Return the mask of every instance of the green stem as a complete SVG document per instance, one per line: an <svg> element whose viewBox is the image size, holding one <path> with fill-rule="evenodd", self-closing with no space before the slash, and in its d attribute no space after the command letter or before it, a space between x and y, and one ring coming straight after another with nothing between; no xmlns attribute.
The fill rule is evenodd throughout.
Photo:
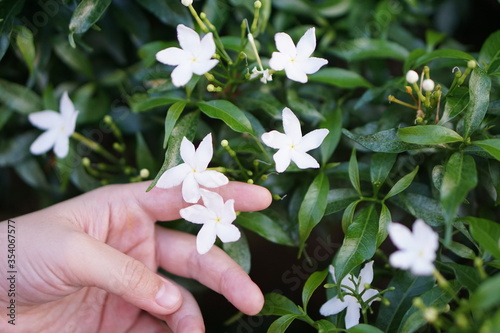
<svg viewBox="0 0 500 333"><path fill-rule="evenodd" d="M99 144L98 143L87 138L75 131L72 135L73 138L90 148L92 150L104 157L110 161L117 164L120 164L120 162L117 158L112 155Z"/></svg>

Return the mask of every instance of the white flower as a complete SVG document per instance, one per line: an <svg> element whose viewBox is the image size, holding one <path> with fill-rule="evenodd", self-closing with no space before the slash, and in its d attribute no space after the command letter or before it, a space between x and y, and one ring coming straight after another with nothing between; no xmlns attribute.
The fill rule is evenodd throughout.
<svg viewBox="0 0 500 333"><path fill-rule="evenodd" d="M409 70L406 75L406 81L411 84L413 84L417 82L419 78L419 76L417 72L413 70Z"/></svg>
<svg viewBox="0 0 500 333"><path fill-rule="evenodd" d="M352 290L355 290L358 295L360 295L364 303L379 293L374 289L365 289L365 285L371 284L373 277L373 261L369 261L361 270L358 278L350 274L343 278L341 284L341 288L345 293L343 301L337 296L331 299L321 306L320 311L320 315L327 316L339 313L345 309L347 309L345 320L345 328L348 329L360 323L359 322L361 306L358 302L358 299L352 295ZM335 269L331 265L329 269L335 283ZM369 305L377 299L373 298L368 304Z"/></svg>
<svg viewBox="0 0 500 333"><path fill-rule="evenodd" d="M158 61L168 65L177 66L172 72L171 76L173 84L178 87L186 85L189 81L193 74L202 75L211 70L219 61L215 59L211 59L215 53L216 48L212 33L207 33L200 41L200 36L192 29L180 23L177 27L177 33L179 42L182 49L175 47L171 47L160 51L155 55Z"/></svg>
<svg viewBox="0 0 500 333"><path fill-rule="evenodd" d="M273 52L272 56L269 62L270 67L277 71L285 70L287 77L291 80L304 83L308 82L307 74L312 74L318 71L320 68L328 63L327 59L312 57L311 56L316 47L315 27L308 29L298 42L296 47L291 37L287 34L282 32L275 35L276 46L279 52Z"/></svg>
<svg viewBox="0 0 500 333"><path fill-rule="evenodd" d="M389 236L392 241L399 250L391 254L389 261L392 266L398 268L405 270L410 269L414 275L432 275L434 268L433 262L436 257L436 252L439 246L437 233L421 219L417 219L413 226L413 233L404 225L397 223L390 223L388 227Z"/></svg>
<svg viewBox="0 0 500 333"><path fill-rule="evenodd" d="M236 219L236 214L234 208L234 200L230 199L224 203L223 198L217 193L201 189L201 195L203 200L204 206L196 204L180 210L181 217L190 222L203 225L198 233L196 241L197 247L197 251L201 254L208 252L215 242L217 235L224 243L237 241L241 235L237 227L231 223Z"/></svg>
<svg viewBox="0 0 500 333"><path fill-rule="evenodd" d="M191 203L196 203L200 198L200 185L210 188L218 187L228 183L228 178L221 173L214 170L206 170L213 154L212 137L210 132L202 141L196 150L191 142L184 137L181 143L180 152L181 158L185 163L180 164L164 172L157 182L156 186L160 188L170 188L182 184L182 194L185 201Z"/></svg>
<svg viewBox="0 0 500 333"><path fill-rule="evenodd" d="M264 133L261 137L262 141L268 146L275 149L280 149L273 156L276 166L276 171L280 173L286 170L292 160L300 169L311 168L319 168L318 162L310 155L305 152L317 148L322 142L329 132L327 129L317 129L312 131L303 137L299 120L289 108L284 108L282 113L284 134L275 130Z"/></svg>
<svg viewBox="0 0 500 333"><path fill-rule="evenodd" d="M260 79L260 81L264 84L265 84L269 81L272 81L272 74L270 74L269 69L262 70L258 70L257 67L254 67L251 74L250 79L253 79L262 75L262 76Z"/></svg>
<svg viewBox="0 0 500 333"><path fill-rule="evenodd" d="M191 4L192 6L193 0L181 0L181 2L184 6L189 7Z"/></svg>
<svg viewBox="0 0 500 333"><path fill-rule="evenodd" d="M69 138L75 131L76 120L79 112L75 110L74 106L68 96L67 92L64 92L60 102L60 113L52 110L46 110L29 114L28 118L32 125L45 131L34 141L30 147L31 153L37 155L44 153L54 147L54 152L59 158L63 158L68 154L69 148Z"/></svg>
<svg viewBox="0 0 500 333"><path fill-rule="evenodd" d="M424 91L430 92L434 90L435 84L433 80L431 79L425 79L422 84L422 87Z"/></svg>

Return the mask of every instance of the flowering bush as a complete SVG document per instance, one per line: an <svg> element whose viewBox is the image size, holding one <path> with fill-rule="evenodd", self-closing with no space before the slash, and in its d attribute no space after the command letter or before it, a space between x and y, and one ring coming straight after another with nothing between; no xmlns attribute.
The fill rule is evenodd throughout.
<svg viewBox="0 0 500 333"><path fill-rule="evenodd" d="M244 317L234 312L213 315L221 321L206 325L213 332L339 332L417 332L495 332L500 326L500 131L500 31L494 31L499 5L493 1L483 6L484 28L470 40L460 33L469 29L462 5L454 2L367 0L361 5L353 1L263 0L150 1L122 0L42 1L31 7L18 0L0 1L0 103L2 211L13 214L40 207L107 184L150 180L151 188L181 186L186 207L179 212L185 220L163 225L196 234L200 255L219 245L249 272L267 277L261 283L266 294L266 304L258 317ZM266 212L235 213L232 199L224 202L215 189L232 179L266 186L276 199ZM478 14L478 2L468 1L470 12ZM279 265L265 272L265 261ZM292 268L280 272L282 262ZM17 205L30 197L29 206Z"/></svg>

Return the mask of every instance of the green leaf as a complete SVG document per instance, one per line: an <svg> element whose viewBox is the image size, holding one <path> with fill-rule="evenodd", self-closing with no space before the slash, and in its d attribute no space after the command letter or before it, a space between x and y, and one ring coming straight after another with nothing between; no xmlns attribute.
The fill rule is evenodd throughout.
<svg viewBox="0 0 500 333"><path fill-rule="evenodd" d="M293 314L292 314L288 314L279 318L272 323L269 327L267 331L267 333L281 333L285 332L292 322L299 317L301 316Z"/></svg>
<svg viewBox="0 0 500 333"><path fill-rule="evenodd" d="M192 142L196 133L199 117L199 112L190 112L181 118L181 120L177 123L172 132L171 138L167 149L165 153L165 158L163 164L161 168L147 190L150 191L156 184L158 180L165 171L170 168L177 165L180 161L180 147L183 137L185 137Z"/></svg>
<svg viewBox="0 0 500 333"><path fill-rule="evenodd" d="M343 129L343 133L348 137L359 144L368 149L375 152L398 153L404 152L410 150L423 148L422 146L402 141L399 137L397 129L393 128L392 129L381 131L370 135L362 136L357 136L345 129Z"/></svg>
<svg viewBox="0 0 500 333"><path fill-rule="evenodd" d="M487 219L478 218L474 217L468 217L464 220L469 224L471 233L474 239L478 242L482 249L487 251L496 258L500 260L500 224Z"/></svg>
<svg viewBox="0 0 500 333"><path fill-rule="evenodd" d="M0 167L14 166L30 155L29 148L34 141L36 137L36 131L27 131L16 135L9 138L3 138L0 142Z"/></svg>
<svg viewBox="0 0 500 333"><path fill-rule="evenodd" d="M308 238L313 228L319 223L323 216L326 208L329 185L328 177L321 171L315 178L309 187L300 206L298 214L299 228L300 243L299 256L301 253L305 246L307 238Z"/></svg>
<svg viewBox="0 0 500 333"><path fill-rule="evenodd" d="M248 111L264 111L272 117L276 119L280 119L282 110L283 110L284 106L278 99L271 94L263 91L252 91L247 94L243 95L238 100L239 105L244 105Z"/></svg>
<svg viewBox="0 0 500 333"><path fill-rule="evenodd" d="M497 274L496 276L492 277L485 281L481 284L470 298L470 307L476 311L487 310L496 307L500 304L500 275Z"/></svg>
<svg viewBox="0 0 500 333"><path fill-rule="evenodd" d="M486 139L488 140L473 141L472 143L484 149L485 150L496 159L500 161L500 139Z"/></svg>
<svg viewBox="0 0 500 333"><path fill-rule="evenodd" d="M185 101L181 101L175 103L168 109L164 125L165 129L164 139L163 144L163 148L166 148L172 132L176 123L183 111L187 103Z"/></svg>
<svg viewBox="0 0 500 333"><path fill-rule="evenodd" d="M42 110L42 102L40 97L30 89L18 84L14 83L1 79L0 80L0 101L8 108L26 115L33 112Z"/></svg>
<svg viewBox="0 0 500 333"><path fill-rule="evenodd" d="M341 223L342 229L345 233L351 224L353 220L355 211L357 206L361 201L362 200L357 200L352 202L346 207L342 217Z"/></svg>
<svg viewBox="0 0 500 333"><path fill-rule="evenodd" d="M318 330L318 333L326 333L335 332L336 327L331 321L324 319L320 319L322 320L319 320L314 323L314 327Z"/></svg>
<svg viewBox="0 0 500 333"><path fill-rule="evenodd" d="M295 243L290 236L276 220L271 218L260 212L242 212L237 216L236 224L255 232L261 236L272 242L283 245L287 245L291 246L295 245Z"/></svg>
<svg viewBox="0 0 500 333"><path fill-rule="evenodd" d="M402 320L399 329L396 331L403 333L412 333L417 331L420 327L424 326L427 322L423 315L422 310L415 306L412 306L405 315ZM452 297L448 292L437 286L422 294L421 298L423 302L427 307L431 306L437 308L441 308L448 304ZM451 289L456 292L461 289L461 285L456 281L449 281L449 285Z"/></svg>
<svg viewBox="0 0 500 333"><path fill-rule="evenodd" d="M152 170L156 170L156 161L151 152L141 132L136 132L136 147L135 152L137 167L140 169L146 169L151 172Z"/></svg>
<svg viewBox="0 0 500 333"><path fill-rule="evenodd" d="M296 304L287 297L277 293L269 293L264 295L265 301L263 308L258 315L276 315L281 316L289 314L294 314L301 315L302 313Z"/></svg>
<svg viewBox="0 0 500 333"><path fill-rule="evenodd" d="M338 251L332 263L335 268L335 280L340 281L354 268L370 258L374 255L376 247L376 241L378 229L378 218L374 203L364 207L355 217L353 221L348 228L342 246Z"/></svg>
<svg viewBox="0 0 500 333"><path fill-rule="evenodd" d="M479 63L483 63L487 65L488 73L493 73L490 70L490 66L493 62L497 61L500 57L500 30L498 30L491 34L486 40L483 44L480 51L478 61L479 59Z"/></svg>
<svg viewBox="0 0 500 333"><path fill-rule="evenodd" d="M431 61L437 59L446 58L466 60L474 60L474 57L467 53L462 51L451 49L440 49L433 51L422 56L418 58L415 62L414 67L419 67L422 65L427 64Z"/></svg>
<svg viewBox="0 0 500 333"><path fill-rule="evenodd" d="M73 70L83 74L90 78L93 77L93 72L92 65L88 57L81 50L77 48L73 48L66 40L62 39L56 39L53 44L54 50L58 57L67 65Z"/></svg>
<svg viewBox="0 0 500 333"><path fill-rule="evenodd" d="M247 238L244 233L241 233L241 237L238 241L234 242L223 243L223 248L226 253L247 273L249 273L251 268L251 255L249 246Z"/></svg>
<svg viewBox="0 0 500 333"><path fill-rule="evenodd" d="M363 38L359 38L340 44L334 52L336 55L348 61L355 61L376 58L390 58L398 60L404 60L409 54L408 50L399 44L386 40Z"/></svg>
<svg viewBox="0 0 500 333"><path fill-rule="evenodd" d="M70 21L69 26L70 33L74 34L75 33L80 34L84 33L96 23L106 11L112 0L82 0L74 11Z"/></svg>
<svg viewBox="0 0 500 333"><path fill-rule="evenodd" d="M398 194L405 190L412 182L417 173L419 169L419 165L413 171L406 175L401 178L390 190L384 198L384 200L385 200Z"/></svg>
<svg viewBox="0 0 500 333"><path fill-rule="evenodd" d="M489 104L489 98L491 86L491 80L482 69L477 66L472 72L469 81L470 102L464 115L464 131L463 136L467 139L478 129L487 111Z"/></svg>
<svg viewBox="0 0 500 333"><path fill-rule="evenodd" d="M0 18L2 19L0 23L0 60L2 59L6 52L9 46L10 42L13 24L16 17L24 6L24 0L3 0L2 8L0 8Z"/></svg>
<svg viewBox="0 0 500 333"><path fill-rule="evenodd" d="M321 271L317 271L311 274L305 283L302 293L302 300L304 312L307 313L307 306L310 299L315 290L321 285L327 276L329 272L328 268Z"/></svg>
<svg viewBox="0 0 500 333"><path fill-rule="evenodd" d="M190 14L189 10L179 1L163 0L136 0L139 4L145 8L158 18L162 23L175 27L179 24L183 24L192 27L193 25L193 21Z"/></svg>
<svg viewBox="0 0 500 333"><path fill-rule="evenodd" d="M164 106L174 103L179 102L183 102L185 101L177 96L171 96L151 97L143 98L140 96L135 95L129 99L129 103L133 112L140 112L152 109L157 107Z"/></svg>
<svg viewBox="0 0 500 333"><path fill-rule="evenodd" d="M359 324L347 330L348 333L384 333L379 328L366 324Z"/></svg>
<svg viewBox="0 0 500 333"><path fill-rule="evenodd" d="M327 206L325 210L325 216L339 211L344 209L355 200L359 199L359 195L354 189L350 188L340 188L338 189L334 189L330 190L327 199Z"/></svg>
<svg viewBox="0 0 500 333"><path fill-rule="evenodd" d="M446 95L446 103L444 109L443 114L438 124L440 125L451 120L460 114L465 110L466 110L469 104L470 100L469 93L469 88L461 86L454 90L453 95Z"/></svg>
<svg viewBox="0 0 500 333"><path fill-rule="evenodd" d="M445 167L445 172L440 191L440 200L443 208L445 219L449 222L455 218L459 207L467 196L468 192L476 186L477 182L477 175L476 166L474 160L471 156L456 152L449 159ZM451 227L450 223L447 224Z"/></svg>
<svg viewBox="0 0 500 333"><path fill-rule="evenodd" d="M465 259L474 260L476 256L476 255L472 249L471 249L462 243L453 241L445 245L448 249L458 256Z"/></svg>
<svg viewBox="0 0 500 333"><path fill-rule="evenodd" d="M463 141L463 139L459 134L452 130L446 127L438 125L420 125L418 126L413 126L399 129L398 134L401 140L405 142L410 143L425 145L433 145L446 143L459 142Z"/></svg>
<svg viewBox="0 0 500 333"><path fill-rule="evenodd" d="M394 197L390 198L391 203L393 203L397 205L409 213L416 218L420 218L422 219L431 225L436 226L440 226L444 224L444 219L442 207L440 203L436 200L432 198L416 193L410 193L406 192Z"/></svg>
<svg viewBox="0 0 500 333"><path fill-rule="evenodd" d="M434 280L432 277L420 276L416 276L406 271L399 270L395 272L387 288L393 287L396 290L388 292L383 296L389 300L389 305L382 304L376 318L376 326L387 332L396 332L405 314L410 308L412 305L413 298L422 294L434 286Z"/></svg>
<svg viewBox="0 0 500 333"><path fill-rule="evenodd" d="M381 245L387 237L388 233L388 225L392 222L392 218L391 213L388 207L384 204L381 205L381 210L379 219L379 223L377 237L377 247Z"/></svg>
<svg viewBox="0 0 500 333"><path fill-rule="evenodd" d="M223 121L233 130L239 132L254 133L250 122L243 111L236 106L230 102L225 100L213 100L208 102L202 102L198 103L200 110L209 117L219 119Z"/></svg>
<svg viewBox="0 0 500 333"><path fill-rule="evenodd" d="M362 196L360 183L359 172L358 164L356 156L356 149L354 148L351 153L348 170L349 178L352 185L359 195L360 196Z"/></svg>
<svg viewBox="0 0 500 333"><path fill-rule="evenodd" d="M390 153L374 153L371 158L370 175L371 181L374 186L377 190L383 185L393 166L396 161L398 155Z"/></svg>
<svg viewBox="0 0 500 333"><path fill-rule="evenodd" d="M458 282L463 286L469 290L469 292L474 292L477 288L481 282L481 278L477 269L473 267L469 266L462 265L452 262L447 262L443 265L452 269Z"/></svg>
<svg viewBox="0 0 500 333"><path fill-rule="evenodd" d="M329 67L320 70L314 74L309 76L309 80L313 82L319 82L324 83L342 88L350 89L354 88L363 87L368 88L373 85L360 75L357 73L346 69Z"/></svg>
<svg viewBox="0 0 500 333"><path fill-rule="evenodd" d="M341 108L338 106L334 111L329 113L325 116L325 120L320 123L320 128L325 128L329 129L329 134L325 138L323 142L320 147L322 162L323 165L327 163L330 158L337 147L340 140L342 127L342 115Z"/></svg>
<svg viewBox="0 0 500 333"><path fill-rule="evenodd" d="M33 75L34 71L35 47L33 39L33 33L29 29L24 26L18 26L16 32L17 32L16 39L16 44L21 53L22 56L30 72L30 75Z"/></svg>

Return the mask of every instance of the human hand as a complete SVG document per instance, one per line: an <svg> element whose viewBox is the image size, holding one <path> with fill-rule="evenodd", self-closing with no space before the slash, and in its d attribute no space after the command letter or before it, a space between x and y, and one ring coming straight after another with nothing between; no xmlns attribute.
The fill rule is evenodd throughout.
<svg viewBox="0 0 500 333"><path fill-rule="evenodd" d="M180 218L178 211L188 205L182 201L179 187L166 190L156 188L145 193L148 183L106 186L36 212L14 218L16 266L15 293L15 326L8 323L9 317L2 315L0 321L0 331L39 332L177 332L204 332L204 325L200 310L193 296L184 288L156 273L158 266L175 275L194 279L222 294L239 310L250 315L258 313L263 305L263 294L245 272L222 250L215 246L205 255L198 255L195 236L155 225L155 221L167 221ZM243 183L231 182L216 190L226 199L235 198L235 210L245 211L262 210L271 203L270 193L264 188ZM10 301L7 297L10 282L3 276L0 280L0 306L5 310ZM7 221L0 223L0 252L7 251ZM0 261L0 274L7 274L7 260ZM168 323L168 329L161 321Z"/></svg>

